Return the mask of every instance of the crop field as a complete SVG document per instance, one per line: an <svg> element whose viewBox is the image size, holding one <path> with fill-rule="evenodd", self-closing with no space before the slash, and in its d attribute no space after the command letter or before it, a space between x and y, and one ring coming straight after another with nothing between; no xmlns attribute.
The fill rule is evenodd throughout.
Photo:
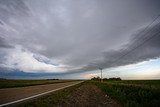
<svg viewBox="0 0 160 107"><path fill-rule="evenodd" d="M102 82L96 81L90 81L97 86L104 92L111 97L115 99L121 103L124 107L158 107L160 104L160 80L125 80L121 81L106 81Z"/></svg>
<svg viewBox="0 0 160 107"><path fill-rule="evenodd" d="M28 86L41 85L50 84L61 83L70 82L74 80L0 80L0 90L2 88L6 88L21 87Z"/></svg>
<svg viewBox="0 0 160 107"><path fill-rule="evenodd" d="M120 84L124 84L133 85L146 86L151 87L160 88L160 80L124 80L122 81L107 81L107 83L112 83L116 84L114 83Z"/></svg>

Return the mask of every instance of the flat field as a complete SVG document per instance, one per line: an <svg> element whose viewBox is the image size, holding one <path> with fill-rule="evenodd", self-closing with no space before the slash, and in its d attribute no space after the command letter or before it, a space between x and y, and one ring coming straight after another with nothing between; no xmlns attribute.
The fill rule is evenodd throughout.
<svg viewBox="0 0 160 107"><path fill-rule="evenodd" d="M125 107L159 107L160 103L160 80L125 80L121 81L106 81L102 82L96 81L90 81L97 86L104 92L111 97L117 100Z"/></svg>
<svg viewBox="0 0 160 107"><path fill-rule="evenodd" d="M21 87L29 86L40 85L50 84L61 83L70 82L75 80L0 80L0 89L5 88Z"/></svg>

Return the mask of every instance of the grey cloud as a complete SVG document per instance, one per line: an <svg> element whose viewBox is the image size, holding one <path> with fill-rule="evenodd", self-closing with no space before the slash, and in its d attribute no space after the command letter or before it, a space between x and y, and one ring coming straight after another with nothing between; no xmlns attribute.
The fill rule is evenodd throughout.
<svg viewBox="0 0 160 107"><path fill-rule="evenodd" d="M2 21L0 21L0 24L3 25L4 25Z"/></svg>
<svg viewBox="0 0 160 107"><path fill-rule="evenodd" d="M4 38L0 37L0 48L13 48L13 46L9 45Z"/></svg>
<svg viewBox="0 0 160 107"><path fill-rule="evenodd" d="M23 1L19 0L10 0L12 1L8 0L0 0L0 11L1 15L0 13L1 20L5 21L9 21L10 18L13 17L11 18L19 16L19 18L23 17L23 18L27 16L28 9L25 5Z"/></svg>
<svg viewBox="0 0 160 107"><path fill-rule="evenodd" d="M51 60L46 57L35 54L33 56L37 61L42 62L47 64L51 64L55 66L58 66L58 64L57 64Z"/></svg>
<svg viewBox="0 0 160 107"><path fill-rule="evenodd" d="M144 26L154 18L159 13L159 9L160 2L156 0L153 3L152 0L146 0L138 1L140 0L131 1L133 0L128 1L101 0L102 1L94 0L82 0L78 1L72 0L67 1L63 0L23 0L25 1L17 0L0 0L0 19L5 26L0 28L0 33L4 35L5 40L7 40L7 44L2 40L1 46L7 46L8 42L15 45L19 45L35 54L44 56L48 59L59 62L54 62L35 57L38 61L48 63L57 64L57 63L80 69L69 69L68 72L73 71L80 71L95 70L97 67L94 66L94 64L106 68L114 66L118 66L123 65L140 62L148 59L158 57L159 49L159 45L158 41L154 41L147 45L141 49L137 49L134 53L127 56L117 63L112 65L111 66L112 62L122 54L127 52L133 48L133 45L141 43L141 40L135 40L138 39L133 37L138 34L131 35L136 31L137 31ZM158 27L156 27L154 31L150 32L147 36L155 32Z"/></svg>
<svg viewBox="0 0 160 107"><path fill-rule="evenodd" d="M160 23L157 24L151 27L144 32L143 33L144 29L139 30L139 32L133 35L130 41L127 45L124 46L126 47L118 50L111 50L107 52L104 52L101 60L96 60L90 63L86 66L85 66L81 69L77 70L78 72L81 71L89 71L98 69L99 67L106 68L121 66L132 64L133 64L144 61L152 59L159 58L160 56L160 36L160 30L159 32L160 27Z"/></svg>

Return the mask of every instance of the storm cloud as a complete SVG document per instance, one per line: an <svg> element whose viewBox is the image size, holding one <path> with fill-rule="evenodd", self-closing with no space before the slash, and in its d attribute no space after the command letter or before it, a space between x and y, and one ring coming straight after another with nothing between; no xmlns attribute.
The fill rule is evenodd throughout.
<svg viewBox="0 0 160 107"><path fill-rule="evenodd" d="M99 67L105 68L116 67L141 62L160 57L160 36L159 32L160 26L160 17L145 30L145 29L152 20L159 15L160 3L158 0L153 1L151 0L118 0L77 0L79 1L71 0L22 0L0 0L0 67L3 68L14 69L26 72L36 72L69 73L82 72L95 70Z"/></svg>
<svg viewBox="0 0 160 107"><path fill-rule="evenodd" d="M101 67L102 68L107 68L121 66L132 64L134 64L145 61L152 59L155 59L160 57L160 37L160 23L157 24L148 29L146 29L148 30L144 32L143 33L144 29L139 30L139 32L133 35L132 36L129 43L124 46L121 49L117 50L111 50L103 53L100 60L95 60L83 68L83 70L87 70L88 71L97 69Z"/></svg>

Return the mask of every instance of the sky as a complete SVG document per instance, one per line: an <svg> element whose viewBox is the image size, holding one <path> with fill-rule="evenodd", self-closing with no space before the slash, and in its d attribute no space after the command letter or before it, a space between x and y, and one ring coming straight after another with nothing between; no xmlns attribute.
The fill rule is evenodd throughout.
<svg viewBox="0 0 160 107"><path fill-rule="evenodd" d="M43 79L48 78L71 79L88 79L96 76L100 76L99 68L103 68L103 78L120 77L123 79L160 79L160 12L160 0L91 0L0 0L0 78L21 79Z"/></svg>

